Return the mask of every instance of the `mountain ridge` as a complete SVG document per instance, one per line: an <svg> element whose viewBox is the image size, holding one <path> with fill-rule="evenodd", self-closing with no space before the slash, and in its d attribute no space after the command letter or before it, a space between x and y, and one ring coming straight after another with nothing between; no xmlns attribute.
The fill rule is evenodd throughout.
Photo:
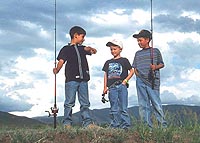
<svg viewBox="0 0 200 143"><path fill-rule="evenodd" d="M7 127L31 127L43 125L46 123L41 122L38 120L31 118L30 118L23 116L18 116L11 114L7 112L0 111L0 128Z"/></svg>
<svg viewBox="0 0 200 143"><path fill-rule="evenodd" d="M4 126L11 127L32 127L44 125L53 124L53 117L51 117L43 116L30 118L26 117L18 116L5 112L0 111L0 127L6 127ZM182 119L180 118L187 116L182 114L188 114L190 116L189 114L193 113L195 113L197 116L198 121L200 122L200 106L177 105L165 105L164 104L163 109L166 114L168 113L173 114L179 118L178 120L180 120ZM91 110L91 114L93 119L96 124L107 124L110 122L109 113L109 108L105 108L101 109L95 109ZM138 106L134 106L129 108L129 114L134 118L139 119L139 117ZM73 124L76 125L80 125L81 123L81 116L80 111L75 113L72 116ZM57 119L58 124L62 124L62 122L63 116L58 116Z"/></svg>
<svg viewBox="0 0 200 143"><path fill-rule="evenodd" d="M187 112L191 114L191 112L197 114L197 116L200 123L200 106L196 106L182 105L164 105L163 108L165 114L169 113L171 114L175 114L178 118L178 114L187 114ZM91 115L95 123L100 124L106 124L110 122L109 113L109 108L105 108L101 109L96 109L90 110ZM139 111L138 106L135 106L128 108L129 113L131 117L138 119L139 119ZM72 116L72 120L74 125L80 125L81 123L81 116L80 111L75 113ZM40 121L40 122L49 123L47 124L53 123L53 118L44 117L44 116L42 117L34 117L34 119L36 119ZM58 116L57 119L58 123L62 123L62 120L63 116ZM185 116L187 115L179 115L181 119L181 117Z"/></svg>

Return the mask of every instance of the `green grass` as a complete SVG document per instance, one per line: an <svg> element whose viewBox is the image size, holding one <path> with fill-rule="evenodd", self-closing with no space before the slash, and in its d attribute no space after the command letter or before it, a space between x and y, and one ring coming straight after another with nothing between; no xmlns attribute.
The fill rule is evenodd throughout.
<svg viewBox="0 0 200 143"><path fill-rule="evenodd" d="M58 125L56 129L53 129L53 126L48 126L46 125L28 128L16 128L4 127L0 128L0 143L60 143L200 143L200 123L198 116L194 113L187 111L182 110L183 113L168 114L170 113L166 112L166 118L169 123L168 128L164 129L160 128L156 122L156 121L153 117L154 125L155 126L152 131L146 126L133 117L132 118L132 125L133 125L131 129L127 131L119 129L111 129L103 125L102 128L94 129L86 129L76 126L68 130L64 129L62 125Z"/></svg>
<svg viewBox="0 0 200 143"><path fill-rule="evenodd" d="M166 129L157 128L151 131L143 125L139 124L136 126L131 128L130 130L126 131L118 129L103 128L97 129L84 129L79 127L75 127L71 129L67 130L63 129L60 125L57 129L53 129L47 126L42 128L36 129L5 129L1 129L0 134L0 141L5 143L9 142L14 143L40 143L44 142L73 143L90 143L88 142L97 143L124 143L122 142L129 143L135 142L142 143L196 143L200 142L200 137L199 139L200 131L200 125L194 126L188 126L178 127L170 126Z"/></svg>
<svg viewBox="0 0 200 143"><path fill-rule="evenodd" d="M138 124L130 129L131 130L126 131L118 129L103 128L97 129L84 129L79 127L75 127L66 131L60 124L55 130L51 127L47 126L37 129L18 129L20 128L12 129L0 129L0 142L22 143L49 142L57 142L62 143L66 142L85 143L90 142L95 143L120 143L125 142L129 143L133 142L145 143L149 142L154 143L196 143L200 142L200 137L199 139L200 131L200 124L193 126L194 125L178 127L174 126L170 126L165 129L160 128L156 128L151 131L145 125Z"/></svg>

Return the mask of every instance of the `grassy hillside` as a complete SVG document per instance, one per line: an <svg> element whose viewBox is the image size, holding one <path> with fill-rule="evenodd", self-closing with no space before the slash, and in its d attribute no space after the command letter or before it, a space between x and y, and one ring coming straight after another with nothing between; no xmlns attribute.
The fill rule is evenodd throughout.
<svg viewBox="0 0 200 143"><path fill-rule="evenodd" d="M192 122L191 117L191 116L195 116L196 120L198 120L199 123L200 121L200 106L192 106L174 105L166 105L168 106L163 106L165 114L167 119L170 124L174 124L178 125L185 124L185 122ZM50 118L46 116L40 117L31 118L23 117L16 116L5 112L0 112L0 127L32 127L39 126L45 124L51 124L53 123L53 119L51 116ZM93 118L95 122L96 123L100 125L104 124L108 124L110 120L109 115L109 110L110 109L107 108L103 109L97 109L91 110L91 113ZM132 118L139 119L138 107L137 106L129 108L129 112ZM81 123L81 117L80 112L76 112L78 113L73 114L73 120L75 125L80 125ZM57 118L58 124L61 124L62 120L62 116Z"/></svg>
<svg viewBox="0 0 200 143"><path fill-rule="evenodd" d="M166 105L168 106L163 106L168 122L175 124L182 124L188 120L189 120L191 116L193 116L194 113L198 121L200 122L200 106L193 106L175 105ZM91 110L91 112L94 122L100 125L103 124L107 124L110 122L109 113L109 109L107 108L103 109L97 109ZM129 108L129 112L132 117L138 119L139 119L138 106L134 106L134 107ZM76 112L78 113L73 114L72 119L73 117L73 123L76 125L80 125L81 123L81 117L80 112ZM53 118L43 117L37 117L33 118L45 123L52 124L53 122ZM58 123L61 123L62 121L62 117L58 117ZM174 117L173 119L168 117L171 116L169 117L173 116Z"/></svg>
<svg viewBox="0 0 200 143"><path fill-rule="evenodd" d="M6 112L1 112L0 110L0 128L10 128L21 127L19 128L24 127L35 127L40 126L45 124L37 120L25 117L21 117L10 114Z"/></svg>
<svg viewBox="0 0 200 143"><path fill-rule="evenodd" d="M182 126L174 126L170 125L167 129L163 129L156 127L151 131L145 126L133 120L133 127L129 130L112 129L107 127L94 128L92 129L83 128L76 126L69 129L64 129L60 124L55 130L51 127L47 126L43 126L43 128L34 129L20 128L10 130L0 129L0 143L199 143L200 141L199 134L200 136L200 124L190 124Z"/></svg>
<svg viewBox="0 0 200 143"><path fill-rule="evenodd" d="M102 125L98 128L88 129L82 128L77 125L69 129L64 129L62 124L58 124L56 129L53 129L53 126L46 125L34 119L30 119L25 117L18 117L4 112L0 112L0 143L200 143L200 113L200 107L196 106L181 106L176 105L172 106L164 106L165 111L167 120L169 124L168 128L164 129L160 128L153 118L154 124L154 129L149 131L149 128L139 122L137 118L138 111L138 107L130 108L130 112L133 113L132 120L132 126L130 130L111 129L104 123L108 123L109 118L108 114L110 109L93 110L92 113L96 120L97 121L102 123L105 125ZM72 116L78 121L76 122L80 121L79 114L81 113L77 113ZM53 118L44 118L52 121ZM61 117L59 119L61 122Z"/></svg>

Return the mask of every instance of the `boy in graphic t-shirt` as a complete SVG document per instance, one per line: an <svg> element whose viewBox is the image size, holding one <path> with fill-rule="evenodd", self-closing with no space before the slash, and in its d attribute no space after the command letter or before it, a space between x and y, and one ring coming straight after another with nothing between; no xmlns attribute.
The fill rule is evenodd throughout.
<svg viewBox="0 0 200 143"><path fill-rule="evenodd" d="M114 39L114 40L107 43L106 46L110 47L111 53L114 57L111 59L106 61L104 65L102 70L104 71L104 88L103 93L107 93L108 90L108 96L110 103L111 108L110 109L111 120L110 127L113 128L117 128L128 129L130 126L130 117L128 113L128 89L127 91L128 85L128 80L133 76L134 72L130 63L127 58L121 57L120 54L123 48L123 45L121 41Z"/></svg>

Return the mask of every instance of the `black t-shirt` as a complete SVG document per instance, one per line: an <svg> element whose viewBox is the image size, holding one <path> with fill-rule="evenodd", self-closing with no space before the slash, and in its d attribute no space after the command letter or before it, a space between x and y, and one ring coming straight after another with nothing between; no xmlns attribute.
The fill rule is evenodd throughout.
<svg viewBox="0 0 200 143"><path fill-rule="evenodd" d="M128 70L130 70L132 68L130 63L127 58L124 58L122 57L118 59L111 59L106 61L102 69L104 71L107 73L107 87L108 87L114 83L116 81L120 80L124 80L128 75Z"/></svg>
<svg viewBox="0 0 200 143"><path fill-rule="evenodd" d="M84 47L86 46L78 45L77 44L77 48L79 52L81 60L81 66L83 73L83 79L80 79L79 66L78 58L74 45L65 45L60 51L58 55L57 60L63 59L66 63L65 66L65 72L66 82L73 81L89 81L90 77L89 73L89 69L87 60L86 55L91 55L91 53L84 50Z"/></svg>

